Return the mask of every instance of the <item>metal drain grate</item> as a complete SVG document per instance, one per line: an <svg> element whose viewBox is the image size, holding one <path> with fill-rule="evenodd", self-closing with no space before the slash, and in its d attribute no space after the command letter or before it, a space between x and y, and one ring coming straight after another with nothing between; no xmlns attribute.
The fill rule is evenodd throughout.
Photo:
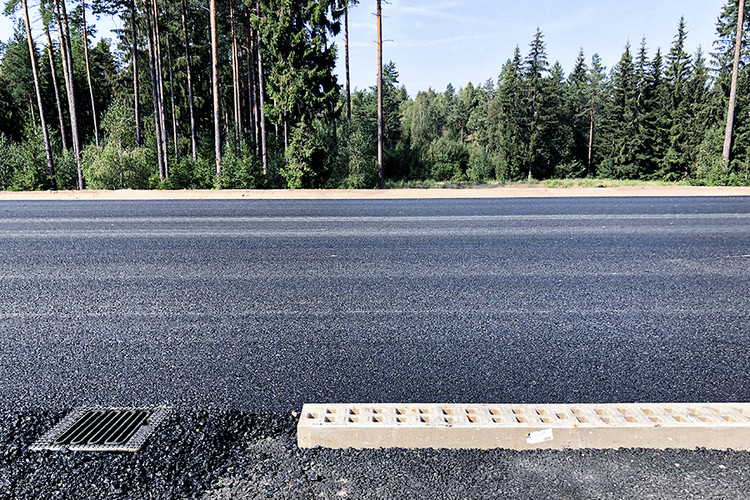
<svg viewBox="0 0 750 500"><path fill-rule="evenodd" d="M572 404L497 404L368 404L304 404L297 427L299 447L360 448L473 448L484 449L499 448L522 449L549 448L553 449L576 448L697 448L750 450L750 403Z"/></svg>
<svg viewBox="0 0 750 500"><path fill-rule="evenodd" d="M96 407L79 407L65 417L61 422L30 446L32 450L59 450L65 447L74 451L137 451L153 431L169 412L169 407L123 408Z"/></svg>

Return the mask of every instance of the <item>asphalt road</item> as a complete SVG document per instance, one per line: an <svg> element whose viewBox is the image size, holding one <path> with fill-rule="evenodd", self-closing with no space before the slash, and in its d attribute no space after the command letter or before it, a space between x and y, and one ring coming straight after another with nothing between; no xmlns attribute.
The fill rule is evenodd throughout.
<svg viewBox="0 0 750 500"><path fill-rule="evenodd" d="M30 415L29 422L46 422L53 414L80 404L172 404L178 413L204 409L285 415L305 402L535 402L750 401L750 198L529 199L497 200L322 201L0 202L0 409L10 415ZM393 493L408 483L377 478L400 460L412 463L411 489L433 484L421 475L456 483L403 455L398 459L363 453L352 458L329 452L310 452L322 464L314 475L294 457L293 445L283 432L256 439L250 446L277 467L296 462L301 483L335 495L344 487L322 479L347 475L352 460L372 469L385 462L369 483L360 477L346 479L370 492ZM566 478L565 461L578 454L508 455L510 464L528 461L513 491L528 496L524 478L543 465ZM627 453L604 461L598 478L601 491L638 493L631 475L611 472L633 458ZM750 475L747 454L732 455L741 473L730 478L699 474L695 492L722 492ZM492 472L498 455L482 454L470 458L478 467L465 470L466 488L510 480ZM248 461L251 477L223 483L230 496L258 484L258 460ZM557 490L562 496L579 496L591 464L582 460L570 488ZM447 456L463 471L467 457L432 452L434 465ZM692 454L678 459L702 465L721 457ZM297 486L283 475L270 480L276 491ZM20 421L13 430L30 440L35 430ZM656 468L653 481L673 488ZM641 465L659 462L651 452ZM463 489L455 494L471 496L475 489Z"/></svg>

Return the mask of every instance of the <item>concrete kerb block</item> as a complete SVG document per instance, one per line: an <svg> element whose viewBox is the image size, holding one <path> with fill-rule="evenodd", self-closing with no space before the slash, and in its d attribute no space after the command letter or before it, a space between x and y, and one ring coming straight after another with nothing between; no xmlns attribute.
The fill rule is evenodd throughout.
<svg viewBox="0 0 750 500"><path fill-rule="evenodd" d="M297 438L299 448L323 447L330 448L384 448L525 449L636 448L696 448L750 450L750 403L540 404L384 404L362 403L358 404L304 404L298 423Z"/></svg>

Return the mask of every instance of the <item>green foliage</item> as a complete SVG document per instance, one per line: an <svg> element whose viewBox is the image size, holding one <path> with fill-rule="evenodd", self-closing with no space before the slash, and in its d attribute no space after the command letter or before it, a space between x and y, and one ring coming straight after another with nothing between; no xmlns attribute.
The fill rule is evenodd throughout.
<svg viewBox="0 0 750 500"><path fill-rule="evenodd" d="M472 144L468 146L469 156L468 165L466 171L466 175L469 181L474 182L485 182L500 178L498 175L498 170L500 167L500 162L497 154L488 152L481 146Z"/></svg>
<svg viewBox="0 0 750 500"><path fill-rule="evenodd" d="M243 144L240 148L239 152L235 153L233 148L228 148L228 152L222 156L222 188L231 189L253 189L259 187L259 181L262 177L262 165L258 158L251 153L247 144Z"/></svg>
<svg viewBox="0 0 750 500"><path fill-rule="evenodd" d="M305 182L309 182L311 177L315 175L314 164L320 160L321 148L314 134L304 126L292 128L289 146L285 152L286 164L280 171L280 175L284 178L289 189L297 189L303 187Z"/></svg>
<svg viewBox="0 0 750 500"><path fill-rule="evenodd" d="M442 137L433 141L429 146L426 153L426 157L431 166L431 178L437 181L443 181L452 180L456 181L465 179L465 175L469 162L469 152L465 145L447 138Z"/></svg>
<svg viewBox="0 0 750 500"><path fill-rule="evenodd" d="M378 182L377 161L377 157L370 152L371 146L371 138L361 129L353 131L349 136L347 147L348 174L341 184L342 188L355 189L365 188L367 189L376 187Z"/></svg>
<svg viewBox="0 0 750 500"><path fill-rule="evenodd" d="M90 145L84 149L82 156L82 168L88 187L92 189L145 189L149 187L149 179L153 170L148 161L145 148L120 148L116 144L108 142L103 146Z"/></svg>

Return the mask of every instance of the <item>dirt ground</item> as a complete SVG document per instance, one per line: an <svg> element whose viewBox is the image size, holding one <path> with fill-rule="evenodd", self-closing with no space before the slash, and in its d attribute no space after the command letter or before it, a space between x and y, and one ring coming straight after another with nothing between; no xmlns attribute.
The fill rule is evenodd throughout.
<svg viewBox="0 0 750 500"><path fill-rule="evenodd" d="M213 200L239 199L262 200L347 199L428 199L471 198L516 198L539 197L603 197L686 196L750 196L750 187L703 187L681 186L630 186L608 187L560 187L556 188L524 186L500 187L364 190L213 190L100 190L66 191L0 192L0 201L26 200L30 201L57 200Z"/></svg>

